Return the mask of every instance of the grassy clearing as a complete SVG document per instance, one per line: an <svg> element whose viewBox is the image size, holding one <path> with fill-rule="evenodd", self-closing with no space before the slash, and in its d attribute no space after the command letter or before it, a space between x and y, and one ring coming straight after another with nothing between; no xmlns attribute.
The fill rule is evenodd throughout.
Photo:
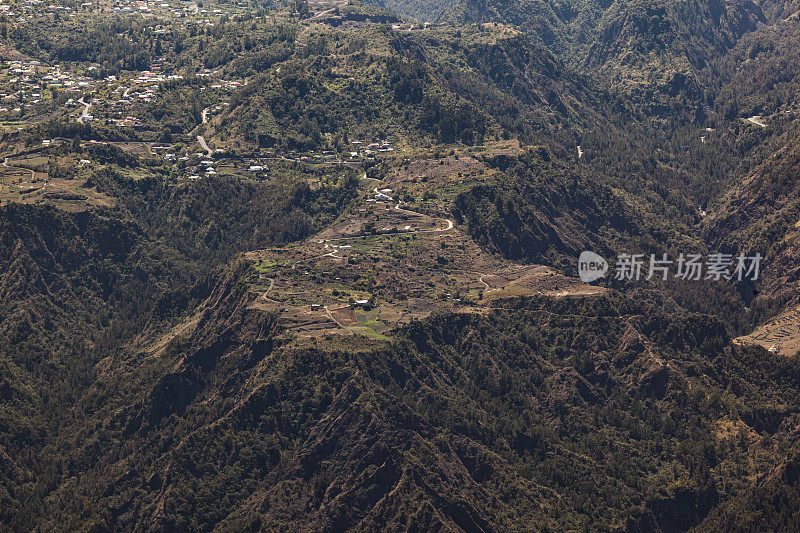
<svg viewBox="0 0 800 533"><path fill-rule="evenodd" d="M275 268L279 265L278 261L271 259L263 259L253 264L253 268L260 274L269 274L274 272Z"/></svg>
<svg viewBox="0 0 800 533"><path fill-rule="evenodd" d="M365 336L373 340L381 340L379 341L389 340L389 337L378 333L373 329L367 326L351 326L346 328L355 334Z"/></svg>
<svg viewBox="0 0 800 533"><path fill-rule="evenodd" d="M378 306L368 311L361 309L355 309L354 312L357 320L366 327L376 330L384 329L386 325L378 319L380 310Z"/></svg>

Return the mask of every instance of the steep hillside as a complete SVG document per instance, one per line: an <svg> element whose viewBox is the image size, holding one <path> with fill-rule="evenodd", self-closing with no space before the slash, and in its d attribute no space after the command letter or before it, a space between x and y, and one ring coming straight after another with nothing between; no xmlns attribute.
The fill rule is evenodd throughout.
<svg viewBox="0 0 800 533"><path fill-rule="evenodd" d="M563 255L574 256L579 247L597 244L606 251L650 234L647 251L696 240L693 228L699 210L717 190L703 190L703 182L714 181L661 149L671 147L672 139L656 136L646 118L619 98L591 87L591 80L576 73L524 35L504 27L441 28L419 32L390 31L375 27L333 31L320 23L307 30L293 56L258 77L235 95L230 108L212 121L212 135L231 150L253 150L256 145L275 151L320 149L347 153L352 143L368 139L392 139L404 150L383 155L386 166L402 169L430 143L461 145L458 152L483 154L465 172L456 172L461 189L476 181L482 186L471 201L466 190L462 205L453 204L456 195L446 194L437 207L447 213L457 209L473 231L483 232L478 240L499 250L514 250L510 258L562 264ZM539 222L528 220L508 231L499 228L493 237L475 227L493 225L494 214L475 212L477 204L510 194L511 188L518 194L511 202L516 212L538 213ZM519 165L516 153L493 157L493 142L511 137L535 146ZM524 225L538 226L539 244L519 234ZM392 178L407 184L416 183L421 177L400 171ZM554 230L571 243L564 247L551 240ZM442 150L432 154L447 175ZM426 184L433 193L449 178ZM549 195L557 205L546 209L540 203ZM382 166L375 166L368 174L381 179ZM485 178L498 172L507 174L499 180ZM671 213L666 228L662 228L664 212ZM609 221L604 211L616 213ZM600 229L608 221L613 228ZM575 162L579 150L583 161Z"/></svg>
<svg viewBox="0 0 800 533"><path fill-rule="evenodd" d="M707 238L719 248L736 252L760 253L765 256L764 291L770 296L785 300L796 301L797 273L796 265L797 250L797 224L800 219L800 192L797 188L800 174L800 155L797 132L783 138L784 144L725 198L715 213L704 222Z"/></svg>
<svg viewBox="0 0 800 533"><path fill-rule="evenodd" d="M281 527L384 529L388 523L399 527L468 529L567 528L591 524L644 529L692 526L715 505L746 486L746 471L732 476L743 454L752 454L759 468L772 463L771 446L782 447L787 436L775 426L751 428L747 424L759 382L769 378L760 367L764 354L729 348L722 324L698 316L682 321L620 297L587 301L518 301L488 317L439 317L403 329L394 343L357 347L346 338L302 345L276 343L274 316L248 308L253 297L240 282L247 265L239 264L219 277L209 300L168 344L122 351L97 365L98 380L73 409L94 414L63 429L56 455L41 458L58 466L47 501L28 508L29 517L57 516L76 505L86 511L71 522L74 527L191 529ZM766 411L781 403L779 419L789 420L796 411L796 391L789 385L759 400ZM788 360L770 373L798 372ZM730 379L738 380L735 392L726 389ZM768 445L758 439L759 433L774 440Z"/></svg>
<svg viewBox="0 0 800 533"><path fill-rule="evenodd" d="M790 18L796 15L800 9L800 4L798 4L797 0L761 0L758 2L766 17L771 21L778 21Z"/></svg>
<svg viewBox="0 0 800 533"><path fill-rule="evenodd" d="M800 31L797 20L775 23L743 38L732 51L712 67L719 89L716 93L716 105L721 115L727 119L763 117L763 121L770 129L780 131L785 123L797 119L800 108L798 93L800 86L800 53L798 46L800 42Z"/></svg>
<svg viewBox="0 0 800 533"><path fill-rule="evenodd" d="M146 238L135 224L110 217L86 213L71 215L49 208L8 206L0 210L0 360L3 370L0 383L3 405L1 420L4 469L2 519L7 524L18 519L25 501L31 497L30 484L42 474L40 454L61 423L67 406L72 405L92 381L92 366L116 343L148 328L163 317L180 311L197 296L190 291L197 273L185 259L172 250ZM170 264L184 263L184 269L171 269Z"/></svg>
<svg viewBox="0 0 800 533"><path fill-rule="evenodd" d="M36 505L35 484L47 487L51 480L44 459L47 447L58 435L68 410L96 378L95 364L127 342L145 339L169 326L172 321L206 297L205 275L243 246L282 243L302 237L314 229L313 215L320 224L352 193L345 181L340 188L321 189L314 193L300 186L296 196L282 193L274 203L276 187L264 188L220 180L203 188L165 189L160 179L126 180L121 169L105 168L92 176L92 185L114 195L121 205L115 210L105 209L67 213L52 207L11 205L0 208L0 363L4 370L0 379L3 407L0 425L5 473L2 479L3 523L19 523L26 514L25 505Z"/></svg>
<svg viewBox="0 0 800 533"><path fill-rule="evenodd" d="M793 531L800 528L800 521L795 511L800 505L798 498L800 491L800 453L795 445L784 463L767 474L759 477L745 493L715 510L694 530L700 532L740 529L780 531Z"/></svg>
<svg viewBox="0 0 800 533"><path fill-rule="evenodd" d="M307 150L318 148L341 150L353 139L398 138L411 145L430 140L446 143L482 144L484 140L500 136L520 136L530 141L547 136L557 141L567 125L588 127L606 119L605 94L589 89L583 79L571 72L547 51L515 31L506 28L472 27L414 32L392 31L376 26L356 30L333 29L323 25L312 25L299 40L292 55L258 76L234 96L230 110L213 122L221 140L232 148L257 145L267 148Z"/></svg>
<svg viewBox="0 0 800 533"><path fill-rule="evenodd" d="M704 2L629 2L611 7L601 21L596 41L590 47L585 59L586 68L600 71L612 76L612 82L656 114L666 115L670 102L676 101L685 105L702 105L704 88L698 72L735 45L740 37L755 30L764 19L760 9L750 1L724 3L717 0Z"/></svg>
<svg viewBox="0 0 800 533"><path fill-rule="evenodd" d="M498 0L483 2L465 0L456 4L443 4L436 2L420 2L386 3L401 13L438 22L500 22L510 24L528 34L579 70L588 74L599 74L598 80L632 98L648 113L663 117L686 106L689 110L704 106L705 81L700 71L733 47L742 36L757 29L766 20L759 6L749 0L723 3L719 0L664 2L621 0L599 4L595 2L547 2L540 0L509 2ZM778 8L769 5L771 14Z"/></svg>
<svg viewBox="0 0 800 533"><path fill-rule="evenodd" d="M0 434L0 531L598 531L655 532L797 529L800 434L800 44L795 0L442 0L375 0L371 6L341 0L225 2L151 3L136 12L88 3L73 11L40 3L0 24L0 49L19 49L37 60L0 64ZM758 280L676 279L678 255L717 253L763 255ZM623 254L642 254L640 279L611 275L591 283L576 279L578 256L588 249L609 259L612 270ZM672 258L672 280L648 273L650 254Z"/></svg>
<svg viewBox="0 0 800 533"><path fill-rule="evenodd" d="M464 21L466 4L465 0L375 0L372 4L383 6L389 8L407 18L423 23L436 23L456 21L460 20Z"/></svg>

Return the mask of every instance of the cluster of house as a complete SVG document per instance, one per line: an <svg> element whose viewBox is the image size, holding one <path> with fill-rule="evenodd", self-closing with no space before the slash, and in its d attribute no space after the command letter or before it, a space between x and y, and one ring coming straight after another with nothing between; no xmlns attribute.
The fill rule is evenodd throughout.
<svg viewBox="0 0 800 533"><path fill-rule="evenodd" d="M384 140L380 140L375 142L352 141L349 146L345 149L341 155L341 160L339 154L331 150L300 152L297 150L291 150L279 153L272 149L267 150L264 156L267 159L278 159L286 161L309 163L332 163L355 162L365 159L372 159L376 154L391 152L395 151L395 147L388 141Z"/></svg>
<svg viewBox="0 0 800 533"><path fill-rule="evenodd" d="M117 87L114 92L122 95L121 103L128 104L134 99L145 102L150 102L155 96L159 89L159 85L164 82L181 80L184 76L176 74L165 75L160 72L160 65L151 65L152 71L141 71L137 77L131 79L128 87L123 86Z"/></svg>
<svg viewBox="0 0 800 533"><path fill-rule="evenodd" d="M48 111L42 107L54 103L52 98L48 99L44 97L45 91L52 89L66 93L82 92L87 90L91 90L96 82L90 78L78 76L72 73L63 71L57 66L45 66L35 60L14 60L2 62L5 72L0 79L0 113L23 113L29 111ZM71 98L66 103L71 105L75 100Z"/></svg>
<svg viewBox="0 0 800 533"><path fill-rule="evenodd" d="M330 150L302 152L295 150L291 150L287 152L278 154L271 150L267 151L267 158L275 158L287 161L291 161L309 163L340 163L348 161L352 162L364 159L372 159L376 154L396 151L394 147L389 141L383 140L369 143L361 141L352 141L348 147L343 151L341 160L337 153Z"/></svg>
<svg viewBox="0 0 800 533"><path fill-rule="evenodd" d="M82 123L98 120L124 128L141 128L145 124L136 116L135 105L152 102L163 88L163 83L184 79L180 74L167 74L162 71L164 66L161 61L153 61L151 65L151 70L139 72L134 78L118 80L116 76L108 76L103 80L83 79L65 83L82 89L86 92L92 92L91 105L93 110L92 115L82 117ZM232 80L214 80L208 88L231 92L247 82ZM218 72L206 69L198 73L199 77L217 76ZM97 88L106 84L114 89L105 95ZM83 104L75 99L69 99L67 106L78 106ZM208 111L219 112L227 102L223 102ZM89 67L89 70L96 70L96 67ZM60 77L66 76L57 71Z"/></svg>
<svg viewBox="0 0 800 533"><path fill-rule="evenodd" d="M393 152L395 149L389 141L385 140L378 141L367 144L361 141L352 141L351 144L352 148L348 154L351 159L355 159L361 157L371 157L378 153Z"/></svg>
<svg viewBox="0 0 800 533"><path fill-rule="evenodd" d="M192 15L221 15L226 13L221 9L214 9L208 10L200 7L197 3L191 2L182 2L158 0L153 1L139 0L116 0L111 8L114 12L123 13L130 13L155 14L166 17L175 18L185 18Z"/></svg>
<svg viewBox="0 0 800 533"><path fill-rule="evenodd" d="M18 16L15 21L25 23L30 15L37 15L43 12L55 13L56 12L69 13L73 11L72 7L67 6L51 4L43 6L43 0L24 0L19 2L5 3L0 4L0 14L10 17Z"/></svg>
<svg viewBox="0 0 800 533"><path fill-rule="evenodd" d="M111 123L123 128L138 128L144 125L140 119L130 114L131 106L137 102L146 103L150 102L156 97L161 83L168 81L179 80L184 77L180 75L166 75L159 72L160 68L159 64L154 64L151 71L142 71L139 75L116 86L107 99L101 96L93 96L92 105L96 108L100 108L100 112L95 111L95 115L106 116ZM106 81L117 82L116 76L110 76Z"/></svg>
<svg viewBox="0 0 800 533"><path fill-rule="evenodd" d="M190 156L184 156L178 157L175 150L173 146L167 145L156 145L158 144L149 146L150 152L154 154L160 155L167 161L188 161Z"/></svg>
<svg viewBox="0 0 800 533"><path fill-rule="evenodd" d="M20 1L0 4L0 13L10 17L17 16L16 22L25 22L32 16L48 13L59 13L74 17L80 12L93 12L98 11L122 13L157 13L161 15L170 14L179 17L185 17L190 14L222 14L223 10L215 9L210 11L199 8L196 3L176 2L168 3L163 0L149 2L141 0L118 0L112 3L106 1L102 3L98 0L86 1L76 4L68 5L71 3L59 4L51 3L45 4L44 0L22 0Z"/></svg>
<svg viewBox="0 0 800 533"><path fill-rule="evenodd" d="M143 127L144 123L137 118L129 115L121 119L117 118L111 120L119 127L124 128L132 128L134 129Z"/></svg>
<svg viewBox="0 0 800 533"><path fill-rule="evenodd" d="M60 13L74 18L77 13L95 13L99 12L125 14L137 14L157 16L167 19L185 19L189 17L216 17L232 14L227 11L219 8L207 9L201 7L202 2L167 0L118 0L112 1L88 0L78 3L71 2L62 4L51 3L45 4L45 0L22 0L6 3L6 0L0 6L0 13L10 17L17 16L16 22L26 22L30 17L48 13ZM201 22L211 22L209 18Z"/></svg>
<svg viewBox="0 0 800 533"><path fill-rule="evenodd" d="M204 152L197 152L193 156L202 159L194 164L190 164L183 169L187 180L199 180L204 176L208 177L217 175L219 165L226 166L231 165L245 171L255 177L263 178L268 170L268 166L264 163L256 159L245 160L243 167L241 161L233 162L224 158L215 160L210 158ZM163 154L164 159L173 163L184 162L188 162L192 159L188 156L177 157L175 152ZM161 149L170 149L167 147L151 146L151 151L155 153Z"/></svg>
<svg viewBox="0 0 800 533"><path fill-rule="evenodd" d="M161 156L166 162L171 163L177 169L181 169L183 177L188 180L199 180L205 177L215 176L220 173L220 166L245 172L256 178L264 178L269 170L268 161L277 160L316 163L323 163L327 162L340 164L344 163L335 152L325 151L318 153L311 152L302 155L294 151L283 153L279 153L272 150L267 154L243 160L231 160L224 156L222 149L213 150L214 154L199 151L195 153L179 156L174 147L170 146L151 145L150 150L153 154ZM366 201L370 203L384 203L393 201L391 189L376 189ZM368 150L374 153L394 151L394 148L386 141L379 141L375 143L366 144L360 153L364 153Z"/></svg>
<svg viewBox="0 0 800 533"><path fill-rule="evenodd" d="M97 12L152 15L170 19L193 17L218 17L232 14L222 9L205 9L200 7L201 3L171 0L118 0L111 2L101 2L97 0L88 0L78 3L66 2L62 4L51 3L45 4L45 0L24 0L14 1L4 0L0 5L0 14L10 17L14 17L15 22L23 23L37 16L57 13L71 17L75 17L77 13ZM201 21L211 24L211 19Z"/></svg>
<svg viewBox="0 0 800 533"><path fill-rule="evenodd" d="M219 79L209 86L212 89L218 89L235 90L247 84L246 80L225 80ZM196 76L200 78L207 78L219 75L219 70L203 69L196 73Z"/></svg>
<svg viewBox="0 0 800 533"><path fill-rule="evenodd" d="M237 89L242 86L246 85L247 81L225 80L219 80L219 82L211 85L210 87L213 89L224 89L230 91Z"/></svg>

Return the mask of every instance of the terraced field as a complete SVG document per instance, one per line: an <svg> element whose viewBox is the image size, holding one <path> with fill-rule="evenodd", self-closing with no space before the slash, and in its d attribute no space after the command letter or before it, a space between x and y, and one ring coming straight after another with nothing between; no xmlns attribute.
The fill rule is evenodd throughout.
<svg viewBox="0 0 800 533"><path fill-rule="evenodd" d="M752 334L738 338L734 341L740 344L752 344L761 346L774 353L789 356L796 356L800 351L800 305L771 320L757 329Z"/></svg>
<svg viewBox="0 0 800 533"><path fill-rule="evenodd" d="M379 186L370 188L364 199L335 224L299 245L250 252L244 256L252 262L251 289L261 295L253 305L261 309L281 312L281 320L287 331L300 337L319 337L331 334L361 335L381 341L394 327L441 312L484 313L503 305L503 301L519 296L588 297L604 294L607 289L588 285L543 266L512 263L487 253L448 219L417 212L393 197L391 188Z"/></svg>

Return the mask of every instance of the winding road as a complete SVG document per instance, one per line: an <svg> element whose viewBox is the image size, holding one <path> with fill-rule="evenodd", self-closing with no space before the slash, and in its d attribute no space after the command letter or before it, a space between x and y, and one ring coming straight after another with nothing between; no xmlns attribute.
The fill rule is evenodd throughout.
<svg viewBox="0 0 800 533"><path fill-rule="evenodd" d="M5 157L3 162L0 166L4 167L8 169L17 169L26 171L30 172L31 176L31 180L35 180L35 171L32 170L24 167L12 166L8 165L8 163L9 157Z"/></svg>
<svg viewBox="0 0 800 533"><path fill-rule="evenodd" d="M89 115L89 112L92 106L91 101L86 102L82 96L78 101L84 108L81 113L81 114L76 121L82 124L85 123Z"/></svg>
<svg viewBox="0 0 800 533"><path fill-rule="evenodd" d="M261 298L265 300L269 300L268 295L272 290L274 288L275 280L272 278L268 278L270 282L270 284L266 291L262 294Z"/></svg>
<svg viewBox="0 0 800 533"><path fill-rule="evenodd" d="M410 231L396 232L399 234L404 234L409 233L413 234L422 233L442 233L450 231L454 228L454 221L450 219L438 219L443 220L447 223L446 227L442 229L428 230L420 230ZM426 216L424 214L400 208L402 202L398 202L398 203L394 208L395 211L412 215L417 216Z"/></svg>
<svg viewBox="0 0 800 533"><path fill-rule="evenodd" d="M208 145L203 135L197 135L197 141L200 146L206 153L206 157L210 158L213 157L213 151ZM211 107L208 107L202 110L201 117L202 124L206 124L208 121L208 113Z"/></svg>
<svg viewBox="0 0 800 533"><path fill-rule="evenodd" d="M30 172L31 176L30 175L30 180L32 183L35 179L35 171L28 168L8 165L9 157L5 157L2 164L0 164L0 168L1 167L11 170L10 169L22 170L25 171ZM46 189L49 183L49 173L46 178L42 188ZM20 191L23 192L31 192L31 188L27 191Z"/></svg>
<svg viewBox="0 0 800 533"><path fill-rule="evenodd" d="M443 229L431 230L421 230L401 232L397 232L397 234L416 233L440 233L449 231L454 228L454 221L450 219L441 219L447 221L447 227ZM414 216L420 216L424 218L425 214L401 208L402 202L398 200L397 204L393 206L393 210ZM382 192L377 187L372 190L377 195L381 196L391 202L396 199Z"/></svg>
<svg viewBox="0 0 800 533"><path fill-rule="evenodd" d="M204 136L198 134L197 139L198 143L202 149L206 151L206 156L210 158L213 157L213 152L206 142Z"/></svg>

